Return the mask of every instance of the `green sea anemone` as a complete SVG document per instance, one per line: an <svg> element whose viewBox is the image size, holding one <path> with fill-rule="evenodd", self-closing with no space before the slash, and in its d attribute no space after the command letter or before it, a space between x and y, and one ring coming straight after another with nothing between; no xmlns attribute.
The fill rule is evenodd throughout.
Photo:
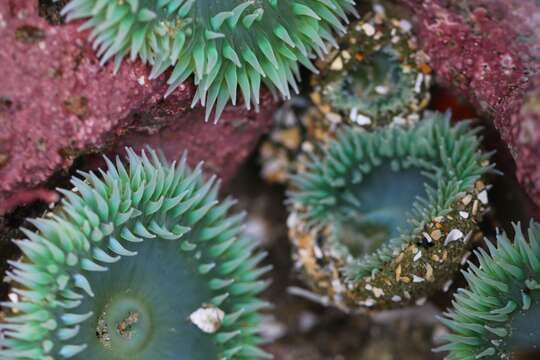
<svg viewBox="0 0 540 360"><path fill-rule="evenodd" d="M222 1L200 0L73 0L62 11L69 20L89 18L80 29L92 29L90 36L103 64L113 57L117 68L124 57L129 56L132 60L138 57L154 66L150 78L155 78L169 68L174 68L168 79L168 95L193 73L198 87L193 102L193 106L198 102L207 107L206 114L207 120L215 105L215 116L216 122L229 99L235 104L239 87L248 110L251 103L258 105L261 81L272 89L276 88L286 98L290 98L290 88L296 90L299 73L298 62L316 72L311 60L314 53L320 56L327 51L327 43L335 43L334 31L345 33L343 23L347 21L346 12L355 13L354 0L234 0Z"/></svg>
<svg viewBox="0 0 540 360"><path fill-rule="evenodd" d="M170 164L158 157L154 151L138 155L128 149L129 165L126 169L118 158L115 165L107 159L108 168L97 176L92 173L81 173L84 178L73 178L74 191L60 190L66 197L47 217L29 220L38 230L22 229L28 239L15 241L24 254L22 260L11 262L12 269L6 276L13 284L13 301L1 304L11 312L0 325L0 358L49 360L67 358L91 360L96 359L250 359L269 356L257 347L261 340L257 334L260 317L256 311L268 305L256 297L268 282L257 279L270 268L256 268L265 253L254 254L255 244L241 234L244 214L226 215L234 202L231 198L221 202L217 201L218 184L214 178L204 181L200 163L193 171L188 167L185 155L180 162Z"/></svg>
<svg viewBox="0 0 540 360"><path fill-rule="evenodd" d="M367 15L361 20L349 26L346 36L339 39L339 47L318 63L320 74L312 78L313 91L311 97L313 101L331 122L337 123L342 122L359 125L367 128L395 124L412 124L419 118L418 113L429 102L430 68L426 61L426 56L422 56L417 47L416 39L411 32L411 24L406 20L387 17L384 8L378 4L373 13Z"/></svg>
<svg viewBox="0 0 540 360"><path fill-rule="evenodd" d="M448 360L490 359L515 359L517 354L538 351L540 347L540 252L540 224L531 222L528 232L528 242L524 237L520 225L514 225L515 234L513 244L504 232L497 235L497 246L486 240L487 251L481 248L475 252L479 265L477 266L469 262L469 269L463 272L469 288L457 290L452 309L440 320L451 329L451 333L441 337L449 343L440 347L435 351L449 351Z"/></svg>
<svg viewBox="0 0 540 360"><path fill-rule="evenodd" d="M487 188L481 177L492 169L487 156L479 151L479 141L466 122L451 126L449 114L427 113L424 119L412 128L386 128L370 132L354 127L346 127L340 130L337 137L320 156L313 156L306 165L306 170L294 176L288 201L291 211L288 223L290 236L294 246L294 258L311 288L341 309L369 308L376 309L400 306L424 299L434 291L442 288L452 278L466 253L470 239L477 235L477 222L488 202Z"/></svg>

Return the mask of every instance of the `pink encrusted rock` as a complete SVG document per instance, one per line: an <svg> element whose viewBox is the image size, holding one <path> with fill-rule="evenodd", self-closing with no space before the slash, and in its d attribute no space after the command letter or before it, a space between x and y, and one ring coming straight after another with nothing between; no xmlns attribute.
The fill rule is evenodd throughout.
<svg viewBox="0 0 540 360"><path fill-rule="evenodd" d="M237 108L228 107L217 125L204 122L203 109L190 107L195 88L190 83L182 86L166 99L162 99L167 87L165 74L156 80L148 81L149 68L140 62L124 62L117 74L113 74L112 64L101 67L87 38L88 32L77 32L78 23L63 25L52 25L38 15L37 0L2 0L0 4L0 126L0 215L22 202L34 199L51 199L51 195L42 187L52 174L69 167L75 158L83 154L102 152L127 145L139 148L147 143L163 147L167 155L177 155L185 149L189 151L191 162L205 160L212 169L224 178L230 177L252 149L258 138L270 126L273 103L268 95L263 95L260 113L246 111L241 103Z"/></svg>
<svg viewBox="0 0 540 360"><path fill-rule="evenodd" d="M411 9L416 19L416 29L422 50L426 53L437 77L445 83L452 86L477 106L480 111L492 118L496 127L509 148L516 163L517 177L534 202L540 206L540 128L538 92L540 88L539 70L540 46L540 5L532 0L472 0L468 1L444 0L400 0Z"/></svg>

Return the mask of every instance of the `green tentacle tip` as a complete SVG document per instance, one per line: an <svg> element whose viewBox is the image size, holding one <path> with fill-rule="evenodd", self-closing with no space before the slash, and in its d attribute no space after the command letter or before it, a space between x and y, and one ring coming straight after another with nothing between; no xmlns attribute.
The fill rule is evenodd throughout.
<svg viewBox="0 0 540 360"><path fill-rule="evenodd" d="M477 265L469 263L469 268L464 274L469 288L457 290L452 307L440 320L449 327L450 333L440 338L448 343L434 350L438 352L448 351L448 360L476 359L515 359L517 355L537 352L540 347L540 337L538 324L540 320L540 224L531 222L528 231L528 241L524 235L519 224L514 225L514 238L512 243L505 233L498 234L496 246L486 239L486 250L480 249L476 251Z"/></svg>
<svg viewBox="0 0 540 360"><path fill-rule="evenodd" d="M332 303L345 310L359 308L382 309L423 302L432 292L445 286L455 273L467 252L470 239L478 235L477 222L488 204L487 187L482 180L483 175L492 169L487 155L480 152L479 141L466 122L450 125L450 114L428 113L424 119L412 128L385 128L367 132L356 127L344 127L320 156L312 156L305 165L305 170L292 177L292 188L288 200L291 212L288 222L290 237L293 243L295 260L309 286Z"/></svg>
<svg viewBox="0 0 540 360"><path fill-rule="evenodd" d="M93 173L81 173L82 178L72 178L73 191L60 190L66 197L47 217L30 220L37 230L22 229L27 239L15 241L25 255L21 260L12 262L7 277L12 283L12 292L17 301L2 303L9 313L0 325L0 359L14 359L102 359L249 359L270 357L257 346L262 342L258 334L260 316L257 311L269 305L256 297L268 284L260 276L268 271L268 267L258 268L265 253L255 254L255 244L242 234L243 214L227 215L234 200L217 201L219 183L214 177L205 181L200 166L192 170L187 164L185 155L179 162L167 163L152 150L138 154L129 149L127 167L117 158L115 164L106 158L108 168L98 176ZM150 18L151 14L142 13L141 17Z"/></svg>
<svg viewBox="0 0 540 360"><path fill-rule="evenodd" d="M416 39L411 32L411 25L407 20L389 17L385 13L385 9L380 5L375 5L373 13L368 14L361 20L350 25L346 35L339 39L339 48L331 51L329 55L317 63L321 74L312 77L313 91L311 95L312 100L330 122L335 123L343 122L369 128L388 125L411 125L419 119L418 112L428 104L431 78L431 69L427 63L427 56L418 50Z"/></svg>
<svg viewBox="0 0 540 360"><path fill-rule="evenodd" d="M296 91L299 78L299 64L314 68L311 59L315 53L320 56L327 52L327 43L335 43L333 33L345 31L343 24L347 22L346 13L356 13L353 0L230 0L226 1L204 0L73 0L62 9L68 20L87 19L80 29L91 29L90 37L103 64L113 58L117 70L125 56L132 60L139 58L153 66L150 78L155 78L168 69L173 69L168 81L167 95L192 75L198 88L192 103L206 106L206 121L214 108L216 122L228 102L236 103L236 89L240 89L247 108L259 106L259 89L261 81L272 89L277 89L284 98L290 98L290 88Z"/></svg>

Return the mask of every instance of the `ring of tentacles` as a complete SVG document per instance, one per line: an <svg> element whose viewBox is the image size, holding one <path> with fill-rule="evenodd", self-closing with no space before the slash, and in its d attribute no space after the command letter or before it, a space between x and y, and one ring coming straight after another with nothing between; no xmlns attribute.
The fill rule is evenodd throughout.
<svg viewBox="0 0 540 360"><path fill-rule="evenodd" d="M139 155L128 149L129 161L127 168L117 157L116 164L106 159L109 167L98 176L93 173L82 173L82 178L73 177L74 191L60 190L65 196L61 204L45 217L31 220L37 231L23 230L28 239L16 241L24 255L21 260L11 262L12 268L7 276L13 284L12 292L18 300L2 304L11 311L0 325L0 359L34 359L47 360L68 358L89 360L122 359L248 359L268 357L259 347L257 311L267 305L256 296L267 284L257 278L270 269L257 267L265 253L254 254L255 243L242 235L243 214L227 215L234 200L217 201L218 183L214 177L207 181L203 177L201 163L193 171L187 164L185 155L179 162L168 163L152 151Z"/></svg>
<svg viewBox="0 0 540 360"><path fill-rule="evenodd" d="M379 129L370 133L352 126L340 130L337 137L320 156L313 156L306 165L306 170L294 176L288 202L291 212L288 223L296 263L308 285L325 301L346 310L371 308L376 309L395 307L415 302L420 303L434 291L446 287L468 250L468 245L478 234L477 221L487 207L487 188L482 177L492 169L487 154L480 152L478 140L466 121L451 126L450 114L428 113L425 118L412 128Z"/></svg>

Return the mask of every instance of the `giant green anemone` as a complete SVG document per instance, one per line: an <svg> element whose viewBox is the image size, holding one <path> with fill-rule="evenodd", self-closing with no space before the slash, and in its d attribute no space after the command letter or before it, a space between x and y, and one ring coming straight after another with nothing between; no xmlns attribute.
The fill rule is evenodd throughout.
<svg viewBox="0 0 540 360"><path fill-rule="evenodd" d="M168 94L193 74L198 88L192 103L206 105L206 120L215 106L216 122L229 99L235 104L239 86L248 110L251 103L258 105L260 82L277 89L287 99L290 95L290 88L297 90L296 82L299 77L298 62L316 72L310 59L316 52L319 56L327 51L327 43L336 43L333 36L334 30L344 34L345 29L342 23L347 21L346 12L355 12L353 0L156 0L73 0L62 10L68 19L89 18L80 29L92 29L90 37L103 63L113 57L117 68L124 57L129 56L132 60L138 57L154 66L150 78L155 78L169 68L174 68L168 80Z"/></svg>
<svg viewBox="0 0 540 360"><path fill-rule="evenodd" d="M486 240L487 251L483 249L476 250L478 266L469 262L469 268L464 274L469 288L457 290L453 304L453 308L440 320L451 329L451 333L441 337L449 343L440 347L435 351L449 351L448 360L498 359L514 359L518 354L538 351L540 344L539 322L540 318L540 224L531 222L528 232L528 242L523 234L519 224L514 226L515 233L513 244L504 232L497 235L497 246Z"/></svg>
<svg viewBox="0 0 540 360"><path fill-rule="evenodd" d="M368 127L384 126L390 124L413 124L418 118L418 112L427 105L429 99L430 67L426 63L426 58L417 49L416 39L411 32L411 25L407 20L387 17L384 8L378 4L373 13L368 14L361 20L349 25L347 34L339 39L339 48L332 50L329 55L319 62L320 74L312 77L313 92L310 97L329 121L336 123L343 122Z"/></svg>
<svg viewBox="0 0 540 360"><path fill-rule="evenodd" d="M152 151L138 155L128 149L129 163L127 169L118 158L115 165L107 159L108 168L98 176L92 173L81 173L84 178L73 178L74 191L60 190L65 196L61 204L45 217L31 220L37 231L23 230L28 239L16 241L25 256L19 261L11 262L12 268L7 277L13 282L14 301L1 304L11 312L0 326L3 337L0 341L0 359L34 359L47 360L68 358L89 360L122 359L250 359L268 356L257 347L261 340L257 334L260 317L256 311L268 305L256 297L267 283L257 279L270 268L256 268L265 253L254 254L254 243L242 235L243 214L228 216L228 211L235 201L228 199L222 202L217 200L218 184L214 178L204 181L200 163L193 171L188 167L185 156L177 163L168 164Z"/></svg>
<svg viewBox="0 0 540 360"><path fill-rule="evenodd" d="M484 211L487 203L487 188L481 177L491 169L487 155L480 152L479 141L466 122L450 125L450 114L428 113L424 119L412 128L385 128L370 132L354 127L344 127L320 156L313 156L306 165L306 170L294 176L288 201L291 211L288 223L290 236L294 246L294 258L311 288L335 305L344 309L364 308L381 309L421 301L437 289L441 289L454 275L467 251L469 240L478 234L477 221Z"/></svg>

